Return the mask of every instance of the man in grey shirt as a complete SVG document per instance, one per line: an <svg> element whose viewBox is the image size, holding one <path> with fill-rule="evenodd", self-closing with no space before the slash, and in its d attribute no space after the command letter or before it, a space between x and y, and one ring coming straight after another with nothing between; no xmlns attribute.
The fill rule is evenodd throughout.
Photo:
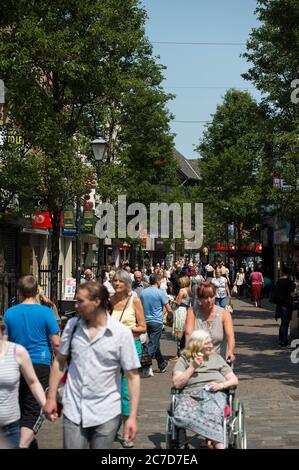
<svg viewBox="0 0 299 470"><path fill-rule="evenodd" d="M63 396L63 409L64 421L63 425L64 443L64 448L71 449L79 448L110 449L118 429L121 412L121 368L125 373L127 378L130 398L130 417L125 421L124 437L129 445L133 441L137 433L137 413L140 391L140 379L138 371L140 364L137 354L131 330L109 316L108 311L109 294L103 285L93 281L79 286L76 296L76 307L80 314L80 319L74 318L69 321L64 331L58 353L52 365L47 403L44 408L44 412L49 420L54 421L58 416L56 397L58 386L71 352L71 358L68 369L68 374Z"/></svg>
<svg viewBox="0 0 299 470"><path fill-rule="evenodd" d="M132 290L140 297L141 292L145 289L149 287L149 284L143 280L143 277L141 272L140 271L136 271L134 274L134 280L132 284Z"/></svg>

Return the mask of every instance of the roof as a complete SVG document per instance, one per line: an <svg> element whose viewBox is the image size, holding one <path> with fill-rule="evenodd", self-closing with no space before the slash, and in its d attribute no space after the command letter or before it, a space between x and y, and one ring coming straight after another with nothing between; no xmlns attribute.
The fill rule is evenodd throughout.
<svg viewBox="0 0 299 470"><path fill-rule="evenodd" d="M195 180L196 181L200 181L201 179L198 166L198 159L187 159L179 152L175 149L174 150L174 155L179 165L180 170L187 179Z"/></svg>

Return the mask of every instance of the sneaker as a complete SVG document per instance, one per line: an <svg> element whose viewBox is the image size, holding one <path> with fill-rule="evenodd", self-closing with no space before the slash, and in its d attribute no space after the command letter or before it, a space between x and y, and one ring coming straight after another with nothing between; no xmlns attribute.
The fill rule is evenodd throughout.
<svg viewBox="0 0 299 470"><path fill-rule="evenodd" d="M160 373L163 373L167 371L168 361L167 361L164 367L160 369Z"/></svg>
<svg viewBox="0 0 299 470"><path fill-rule="evenodd" d="M154 373L151 366L150 365L148 372L148 376L154 376Z"/></svg>

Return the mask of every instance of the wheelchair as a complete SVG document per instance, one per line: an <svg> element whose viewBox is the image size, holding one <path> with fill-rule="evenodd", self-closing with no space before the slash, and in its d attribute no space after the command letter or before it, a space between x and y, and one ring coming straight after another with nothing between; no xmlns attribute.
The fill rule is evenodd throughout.
<svg viewBox="0 0 299 470"><path fill-rule="evenodd" d="M235 393L236 387L232 387L227 390L227 403L224 408L223 417L224 441L224 449L247 449L247 440L245 424L244 406L242 402L235 398ZM173 422L174 412L180 391L172 387L171 391L172 399L169 407L167 411L166 430L166 449L171 449L175 450L184 449L188 449L190 444L195 438L200 437L197 433L190 436L187 435L187 430L183 428L178 428Z"/></svg>

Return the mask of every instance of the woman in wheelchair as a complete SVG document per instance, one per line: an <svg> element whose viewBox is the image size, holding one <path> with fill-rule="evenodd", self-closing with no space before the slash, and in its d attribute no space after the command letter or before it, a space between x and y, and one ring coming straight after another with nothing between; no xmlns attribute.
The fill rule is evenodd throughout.
<svg viewBox="0 0 299 470"><path fill-rule="evenodd" d="M216 449L224 449L224 429L223 424L224 410L227 403L227 394L224 392L233 386L237 386L238 380L230 367L221 356L213 351L213 346L211 336L206 330L196 330L192 333L185 349L182 353L173 370L173 386L182 391L178 396L177 404L174 411L173 420L176 427L183 428L187 428L211 441Z"/></svg>

